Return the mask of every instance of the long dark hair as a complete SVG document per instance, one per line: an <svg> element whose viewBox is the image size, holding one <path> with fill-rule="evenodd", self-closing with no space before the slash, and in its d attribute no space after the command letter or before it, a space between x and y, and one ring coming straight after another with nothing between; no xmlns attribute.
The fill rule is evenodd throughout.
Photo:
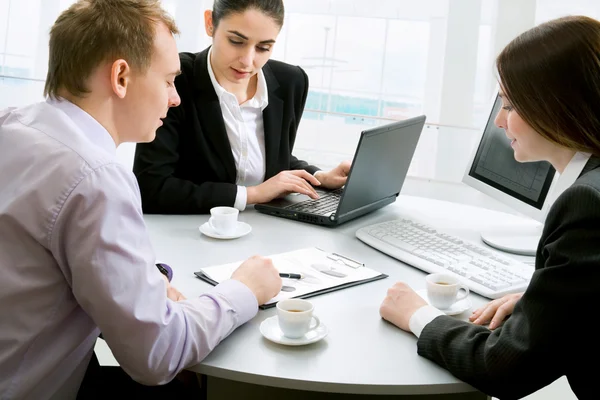
<svg viewBox="0 0 600 400"><path fill-rule="evenodd" d="M282 27L284 22L284 9L283 0L214 0L212 15L213 24L216 29L221 19L233 14L242 13L249 9L253 9L258 10L270 17L276 22L279 27Z"/></svg>
<svg viewBox="0 0 600 400"><path fill-rule="evenodd" d="M575 150L600 155L600 21L584 16L569 16L545 22L523 33L508 44L498 56L496 62L500 83L507 98L522 119L544 138L561 146Z"/></svg>

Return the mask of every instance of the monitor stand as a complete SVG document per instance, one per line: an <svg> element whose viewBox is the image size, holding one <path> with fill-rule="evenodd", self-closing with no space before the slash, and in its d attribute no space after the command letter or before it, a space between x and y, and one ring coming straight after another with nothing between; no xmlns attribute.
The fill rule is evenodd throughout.
<svg viewBox="0 0 600 400"><path fill-rule="evenodd" d="M539 224L532 226L529 224L525 226L511 227L511 229L503 228L481 232L481 238L486 244L499 250L515 254L529 256L535 256L539 242L542 233L543 225Z"/></svg>

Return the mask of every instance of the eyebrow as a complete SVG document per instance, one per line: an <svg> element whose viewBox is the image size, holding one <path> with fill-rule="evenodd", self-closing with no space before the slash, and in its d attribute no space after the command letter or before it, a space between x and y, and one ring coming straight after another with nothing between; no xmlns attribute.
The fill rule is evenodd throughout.
<svg viewBox="0 0 600 400"><path fill-rule="evenodd" d="M501 99L502 98L504 97L504 93L500 92L499 91L498 95Z"/></svg>
<svg viewBox="0 0 600 400"><path fill-rule="evenodd" d="M241 33L237 31L233 30L229 30L228 32L233 34L245 40L249 40L249 38ZM265 40L258 42L261 44L271 44L275 43L275 40L271 39L267 40Z"/></svg>
<svg viewBox="0 0 600 400"><path fill-rule="evenodd" d="M177 76L181 75L182 71L181 70L177 70L177 71L169 73L168 76L175 75L173 76Z"/></svg>

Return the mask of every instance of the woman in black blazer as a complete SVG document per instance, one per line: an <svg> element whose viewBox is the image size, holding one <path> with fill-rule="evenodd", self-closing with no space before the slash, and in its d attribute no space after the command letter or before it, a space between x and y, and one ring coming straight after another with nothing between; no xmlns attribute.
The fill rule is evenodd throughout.
<svg viewBox="0 0 600 400"><path fill-rule="evenodd" d="M200 53L180 53L181 73L174 82L181 99L181 106L170 109L153 143L136 145L134 169L140 188L144 213L182 214L205 213L215 206L234 206L242 211L249 204L263 203L292 192L307 194L313 198L319 198L313 186L335 189L344 185L351 165L346 161L326 173L292 155L296 134L302 115L308 91L308 77L301 68L269 59L274 43L283 23L284 9L282 0L214 0L213 11L207 10L204 15L207 34L213 38L213 45Z"/></svg>
<svg viewBox="0 0 600 400"><path fill-rule="evenodd" d="M521 398L566 375L573 391L581 399L598 398L596 361L600 358L597 329L591 329L600 296L600 120L600 22L587 17L574 17L557 19L540 25L515 38L498 56L497 63L503 106L496 119L496 124L504 129L514 151L515 159L521 162L548 160L560 174L582 157L589 158L577 180L556 199L547 216L536 256L535 271L526 292L495 301L477 312L470 323L453 318L428 305L406 283L398 283L391 288L381 306L380 313L384 319L416 335L419 354L439 364L460 379L489 395L503 399ZM494 324L488 328L480 325L492 319L495 314L501 319L505 314L511 314L503 325Z"/></svg>

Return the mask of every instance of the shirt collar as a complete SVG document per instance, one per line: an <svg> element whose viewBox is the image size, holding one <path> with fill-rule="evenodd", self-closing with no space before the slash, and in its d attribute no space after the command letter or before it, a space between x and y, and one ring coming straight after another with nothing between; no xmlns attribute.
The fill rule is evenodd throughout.
<svg viewBox="0 0 600 400"><path fill-rule="evenodd" d="M242 104L240 107L260 108L262 112L268 105L268 90L265 77L261 68L257 74L258 81L257 84L257 90L253 98ZM216 79L210 62L212 51L212 46L209 50L207 58L207 67L210 79L217 95L220 101L226 95L236 97L220 85Z"/></svg>
<svg viewBox="0 0 600 400"><path fill-rule="evenodd" d="M561 175L566 176L568 175L573 181L579 177L582 173L589 160L591 157L591 153L581 152L577 152L572 158L567 165L565 169Z"/></svg>
<svg viewBox="0 0 600 400"><path fill-rule="evenodd" d="M116 154L116 145L113 139L109 133L100 123L84 110L67 100L63 99L57 99L47 98L47 103L64 112L73 122L79 129L83 135L87 137L91 142L107 151L111 152L112 154Z"/></svg>
<svg viewBox="0 0 600 400"><path fill-rule="evenodd" d="M575 182L582 173L591 156L591 153L577 152L568 163L562 174L559 174L556 184L552 191L552 197L555 199Z"/></svg>

